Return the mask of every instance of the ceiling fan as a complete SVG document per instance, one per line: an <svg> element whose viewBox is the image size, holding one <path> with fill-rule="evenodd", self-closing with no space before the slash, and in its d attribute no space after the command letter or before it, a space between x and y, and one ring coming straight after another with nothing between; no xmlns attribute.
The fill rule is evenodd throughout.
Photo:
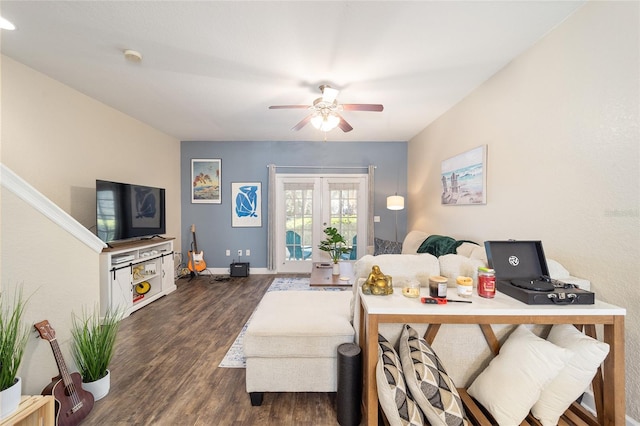
<svg viewBox="0 0 640 426"><path fill-rule="evenodd" d="M369 111L378 112L383 111L383 105L379 104L341 104L336 100L339 91L328 85L322 85L318 87L322 93L322 97L315 99L312 105L283 105L269 106L269 109L309 109L311 113L294 126L292 130L301 130L304 126L310 122L316 128L322 131L327 132L338 126L345 133L354 129L338 112L343 111Z"/></svg>

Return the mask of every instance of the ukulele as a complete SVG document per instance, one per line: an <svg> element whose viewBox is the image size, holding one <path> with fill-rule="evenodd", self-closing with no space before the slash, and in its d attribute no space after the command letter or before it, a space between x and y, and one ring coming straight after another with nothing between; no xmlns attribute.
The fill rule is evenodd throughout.
<svg viewBox="0 0 640 426"><path fill-rule="evenodd" d="M206 264L203 258L204 254L203 251L198 251L195 230L195 225L192 224L191 229L193 241L193 251L189 251L188 254L189 259L188 264L188 268L192 273L198 273L206 269Z"/></svg>
<svg viewBox="0 0 640 426"><path fill-rule="evenodd" d="M80 374L76 372L69 374L61 351L55 336L55 332L46 319L34 325L42 338L50 342L59 371L60 375L53 378L51 383L42 391L42 395L53 395L56 402L55 407L56 425L63 426L76 426L87 416L93 407L94 403L94 399L93 395L82 388L82 379Z"/></svg>

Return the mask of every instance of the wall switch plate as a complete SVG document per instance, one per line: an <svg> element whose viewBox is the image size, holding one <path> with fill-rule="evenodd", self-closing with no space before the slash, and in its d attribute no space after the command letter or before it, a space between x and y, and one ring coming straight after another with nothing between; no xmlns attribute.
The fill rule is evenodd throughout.
<svg viewBox="0 0 640 426"><path fill-rule="evenodd" d="M251 252L250 249L246 249L245 251L245 255L248 256L250 256Z"/></svg>
<svg viewBox="0 0 640 426"><path fill-rule="evenodd" d="M374 216L374 220L373 221L377 223L380 222L380 216Z"/></svg>
<svg viewBox="0 0 640 426"><path fill-rule="evenodd" d="M240 248L238 251L238 256L241 257L242 255L242 251Z"/></svg>
<svg viewBox="0 0 640 426"><path fill-rule="evenodd" d="M225 253L227 255L225 256L230 256L230 251L228 248Z"/></svg>

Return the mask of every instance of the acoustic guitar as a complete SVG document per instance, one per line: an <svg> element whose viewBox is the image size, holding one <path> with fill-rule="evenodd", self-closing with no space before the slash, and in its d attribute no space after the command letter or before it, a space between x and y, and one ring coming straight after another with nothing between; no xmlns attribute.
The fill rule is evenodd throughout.
<svg viewBox="0 0 640 426"><path fill-rule="evenodd" d="M192 223L191 228L193 243L193 250L188 252L188 258L189 256L188 264L188 268L192 274L201 272L206 269L206 264L203 258L204 256L203 251L198 251L196 236L195 231L195 225Z"/></svg>
<svg viewBox="0 0 640 426"><path fill-rule="evenodd" d="M76 426L87 416L94 406L94 398L92 394L82 388L82 379L80 374L76 372L70 374L67 368L61 351L55 336L55 332L46 319L34 325L42 338L50 342L60 375L53 378L51 383L42 391L42 395L53 395L56 401L55 408L56 425L61 426Z"/></svg>

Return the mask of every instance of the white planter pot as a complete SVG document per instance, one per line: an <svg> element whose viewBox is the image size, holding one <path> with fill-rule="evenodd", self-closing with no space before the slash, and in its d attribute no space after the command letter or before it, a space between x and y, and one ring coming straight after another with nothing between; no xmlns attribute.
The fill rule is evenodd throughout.
<svg viewBox="0 0 640 426"><path fill-rule="evenodd" d="M338 263L333 263L333 272L332 270L333 275L339 275L340 273L340 264Z"/></svg>
<svg viewBox="0 0 640 426"><path fill-rule="evenodd" d="M106 376L93 382L85 383L84 381L82 384L82 388L87 391L93 394L95 402L105 397L109 393L110 387L110 370L107 370Z"/></svg>
<svg viewBox="0 0 640 426"><path fill-rule="evenodd" d="M0 392L0 419L3 419L15 412L19 405L21 398L21 378L17 376L15 384L10 387Z"/></svg>

